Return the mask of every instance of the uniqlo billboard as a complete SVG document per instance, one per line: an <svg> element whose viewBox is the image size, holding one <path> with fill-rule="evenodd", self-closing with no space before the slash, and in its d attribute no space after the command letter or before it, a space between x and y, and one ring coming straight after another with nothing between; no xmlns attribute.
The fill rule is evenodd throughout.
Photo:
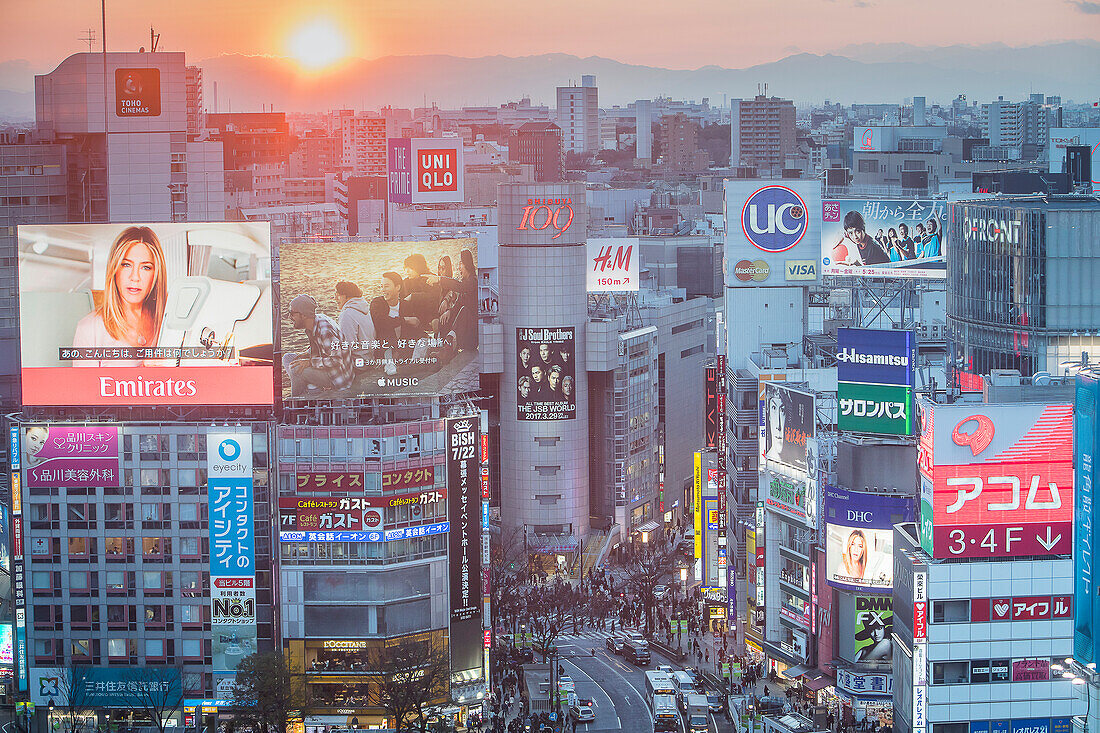
<svg viewBox="0 0 1100 733"><path fill-rule="evenodd" d="M391 203L418 204L447 203L462 203L464 199L464 168L462 139L455 137L434 138L388 139L388 162L389 194Z"/></svg>
<svg viewBox="0 0 1100 733"><path fill-rule="evenodd" d="M923 400L920 405L921 432L918 453L922 489L920 530L922 546L936 558L993 558L1065 555L1072 551L1073 513L1073 407L1068 404L1027 404L993 405L971 404L940 405Z"/></svg>

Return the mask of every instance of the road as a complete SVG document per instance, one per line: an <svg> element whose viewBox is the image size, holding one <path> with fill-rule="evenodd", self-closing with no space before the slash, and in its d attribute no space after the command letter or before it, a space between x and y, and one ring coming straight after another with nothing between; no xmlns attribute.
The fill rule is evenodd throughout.
<svg viewBox="0 0 1100 733"><path fill-rule="evenodd" d="M592 698L597 720L577 725L577 730L587 733L606 733L612 731L626 731L641 733L654 733L652 717L645 695L645 683L644 672L658 664L668 664L678 669L678 665L651 649L652 663L644 668L635 666L607 650L605 644L607 633L593 632L585 635L560 637L557 643L561 653L560 660L565 672L575 683L578 696ZM716 716L711 715L711 733L732 733L733 727L722 715ZM687 733L683 729L684 722L681 717L681 733Z"/></svg>

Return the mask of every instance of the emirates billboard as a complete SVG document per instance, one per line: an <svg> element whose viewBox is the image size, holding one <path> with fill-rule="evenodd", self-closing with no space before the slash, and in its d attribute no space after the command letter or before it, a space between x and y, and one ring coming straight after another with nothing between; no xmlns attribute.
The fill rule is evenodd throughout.
<svg viewBox="0 0 1100 733"><path fill-rule="evenodd" d="M1029 404L995 405L968 404L942 405L922 401L920 405L920 436L918 460L921 476L921 516L920 529L922 546L936 558L994 558L1067 555L1072 551L1073 515L1073 406L1068 404Z"/></svg>

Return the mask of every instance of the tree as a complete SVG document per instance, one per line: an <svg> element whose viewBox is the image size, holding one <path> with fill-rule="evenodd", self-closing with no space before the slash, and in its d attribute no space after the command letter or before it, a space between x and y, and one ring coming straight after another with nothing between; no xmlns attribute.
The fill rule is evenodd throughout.
<svg viewBox="0 0 1100 733"><path fill-rule="evenodd" d="M647 634L652 632L654 624L653 613L657 603L653 592L656 586L668 582L663 578L674 571L677 566L677 560L674 548L661 537L643 545L641 550L634 556L633 561L628 567L626 582L627 587L638 601L642 603L645 610L645 628Z"/></svg>
<svg viewBox="0 0 1100 733"><path fill-rule="evenodd" d="M82 726L83 714L93 707L89 685L89 667L73 665L55 668L39 677L39 692L42 697L53 701L55 714L63 721L61 730L67 733L79 733Z"/></svg>
<svg viewBox="0 0 1100 733"><path fill-rule="evenodd" d="M514 629L521 605L521 582L527 575L527 560L521 527L515 527L491 536L489 573L490 597L493 618L497 619L502 626L510 626Z"/></svg>
<svg viewBox="0 0 1100 733"><path fill-rule="evenodd" d="M160 733L164 733L166 728L165 719L175 712L180 710L183 704L182 685L182 669L178 667L147 667L143 668L124 670L122 681L127 684L131 710L146 714Z"/></svg>
<svg viewBox="0 0 1100 733"><path fill-rule="evenodd" d="M570 615L580 610L572 597L571 589L564 583L557 582L551 585L534 589L527 599L527 623L537 650L542 654L543 662L547 660L558 636L562 633Z"/></svg>
<svg viewBox="0 0 1100 733"><path fill-rule="evenodd" d="M286 731L291 712L308 708L314 695L310 683L311 678L283 651L256 653L244 658L238 665L234 690L232 696L233 705L247 711L242 716L258 730L265 731L272 729L279 732Z"/></svg>
<svg viewBox="0 0 1100 733"><path fill-rule="evenodd" d="M403 730L411 726L420 731L427 730L426 708L445 701L449 693L450 661L448 650L437 635L419 635L415 637L405 637L373 649L368 654L368 667L378 675L379 682L370 686L372 704L385 710L393 719L397 730Z"/></svg>

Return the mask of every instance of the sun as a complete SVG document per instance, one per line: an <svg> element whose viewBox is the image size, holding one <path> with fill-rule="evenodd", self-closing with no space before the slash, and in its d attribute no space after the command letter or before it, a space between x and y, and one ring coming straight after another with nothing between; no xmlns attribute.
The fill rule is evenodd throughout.
<svg viewBox="0 0 1100 733"><path fill-rule="evenodd" d="M350 51L347 37L337 24L329 18L316 18L301 25L291 33L287 41L287 46L289 53L303 70L312 72L322 71L347 59Z"/></svg>

